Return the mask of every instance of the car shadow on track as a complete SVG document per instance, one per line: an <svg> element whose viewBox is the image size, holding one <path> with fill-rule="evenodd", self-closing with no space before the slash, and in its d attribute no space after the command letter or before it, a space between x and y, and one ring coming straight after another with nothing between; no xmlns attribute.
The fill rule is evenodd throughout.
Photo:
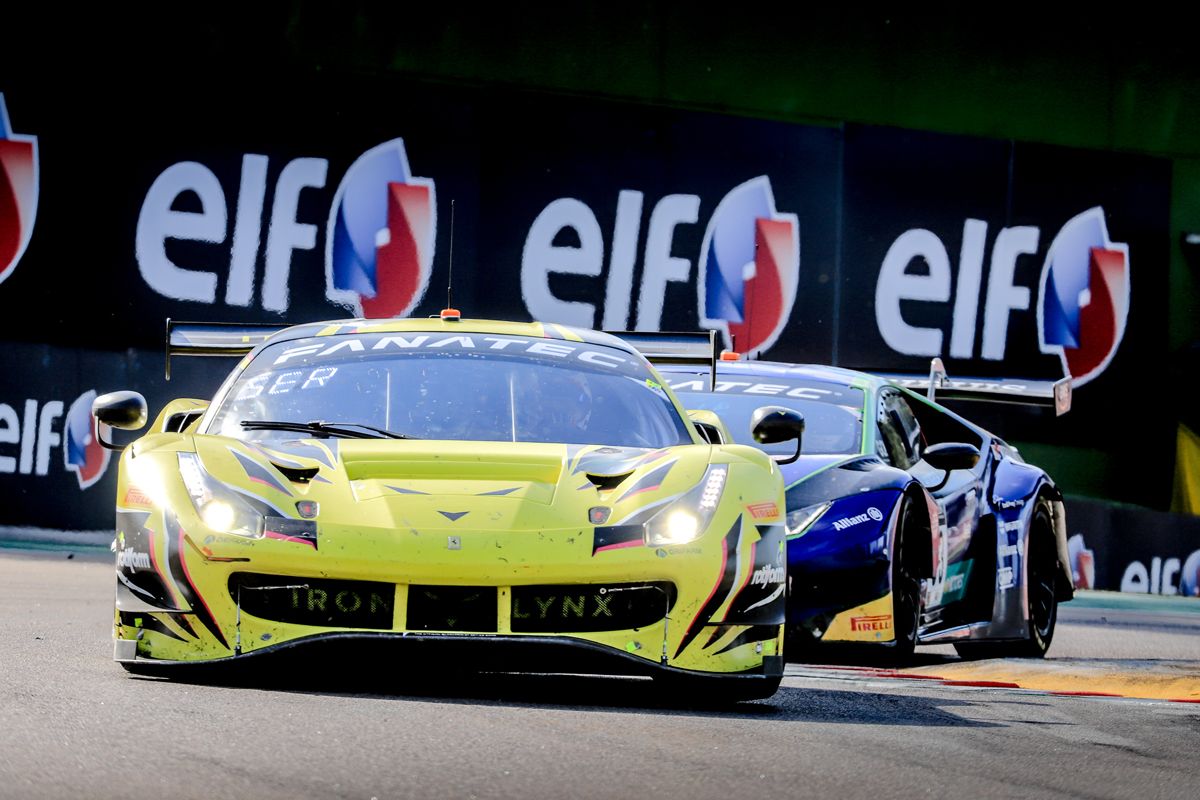
<svg viewBox="0 0 1200 800"><path fill-rule="evenodd" d="M261 690L335 697L370 697L378 700L517 707L561 707L583 712L671 715L734 718L776 722L814 722L880 725L956 727L1002 727L994 723L974 720L959 715L952 709L968 710L973 704L970 700L874 692L782 687L769 699L723 704L706 697L670 695L649 678L585 675L483 673L455 670L407 672L342 666L337 669L294 669L271 671L264 664L255 669L191 670L169 676L172 682L247 690Z"/></svg>

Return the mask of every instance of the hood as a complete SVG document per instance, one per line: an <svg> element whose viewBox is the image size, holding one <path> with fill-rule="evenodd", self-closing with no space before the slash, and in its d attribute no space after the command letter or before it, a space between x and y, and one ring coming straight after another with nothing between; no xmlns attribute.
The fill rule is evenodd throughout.
<svg viewBox="0 0 1200 800"><path fill-rule="evenodd" d="M790 464L779 465L786 486L790 486L834 465L862 457L858 454L852 455L803 455L796 461Z"/></svg>
<svg viewBox="0 0 1200 800"><path fill-rule="evenodd" d="M287 516L296 516L295 503L305 499L319 503L319 524L418 530L444 529L545 530L590 527L588 511L595 506L608 506L612 523L672 499L693 488L702 478L712 449L706 445L683 445L659 450L534 443L353 439L307 439L254 444L225 437L197 435L194 444L208 473L243 494L251 494Z"/></svg>

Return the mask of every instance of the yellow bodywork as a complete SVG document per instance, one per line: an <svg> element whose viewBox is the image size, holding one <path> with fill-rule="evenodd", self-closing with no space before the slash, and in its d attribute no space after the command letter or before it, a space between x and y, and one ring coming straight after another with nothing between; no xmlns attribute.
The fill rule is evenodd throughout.
<svg viewBox="0 0 1200 800"><path fill-rule="evenodd" d="M196 401L174 401L121 458L117 495L118 585L115 636L137 660L184 662L221 660L328 634L558 637L596 645L650 664L708 673L755 673L767 657L782 655L783 597L748 610L745 595L784 586L783 483L775 463L754 447L692 443L657 450L535 443L369 439L296 438L282 446L194 432L204 426L190 419L182 432L163 432L171 414L196 411ZM277 512L285 530L314 508L315 540L283 535L252 537L221 533L202 520L180 474L180 453L195 453L210 479ZM648 546L639 538L604 547L601 529L695 490L713 465L728 470L718 506L700 537L680 545ZM482 587L495 592L494 619L468 631L411 624L411 587ZM585 598L596 586L674 584L674 602L668 615L635 628L578 631L607 610L595 597ZM236 573L275 577L272 616L360 614L391 615L386 627L305 623L258 617L247 608L257 603ZM355 330L464 330L532 335L543 326L427 320L331 323L319 335ZM514 604L514 592L530 586L557 587L523 604ZM616 482L588 478L597 462L624 475ZM514 616L548 627L536 632L514 631ZM554 326L559 339L601 336ZM603 525L590 516L595 508L609 509ZM778 607L778 618L763 619L766 607ZM663 606L666 595L648 591Z"/></svg>

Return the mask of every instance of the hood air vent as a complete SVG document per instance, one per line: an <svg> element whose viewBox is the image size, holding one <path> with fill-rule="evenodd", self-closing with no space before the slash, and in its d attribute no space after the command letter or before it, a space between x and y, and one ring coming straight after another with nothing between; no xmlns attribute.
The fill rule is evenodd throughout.
<svg viewBox="0 0 1200 800"><path fill-rule="evenodd" d="M600 491L607 491L615 488L628 478L633 473L632 469L631 471L615 475L605 475L589 473L586 474L587 479L597 487Z"/></svg>
<svg viewBox="0 0 1200 800"><path fill-rule="evenodd" d="M319 471L318 467L305 468L288 466L282 465L272 461L271 465L281 473L289 480L295 483L303 484L307 484L316 476Z"/></svg>

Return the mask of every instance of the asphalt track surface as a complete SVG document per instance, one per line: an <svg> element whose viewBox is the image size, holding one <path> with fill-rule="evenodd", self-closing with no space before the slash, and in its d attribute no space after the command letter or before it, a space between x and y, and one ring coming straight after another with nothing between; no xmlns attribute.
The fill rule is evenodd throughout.
<svg viewBox="0 0 1200 800"><path fill-rule="evenodd" d="M716 711L664 703L648 681L564 676L482 676L361 681L356 672L312 674L303 667L280 677L214 685L132 677L111 661L112 567L108 557L0 550L0 798L624 798L628 797L701 798L808 797L837 798L977 797L1194 798L1200 795L1200 705L1144 700L1057 696L1021 690L943 685L935 681L882 679L870 672L791 665L782 689L771 699ZM1200 663L1200 615L1153 608L1114 609L1084 604L1064 607L1051 663L1105 661ZM947 647L924 654L925 668L940 670L958 664Z"/></svg>

